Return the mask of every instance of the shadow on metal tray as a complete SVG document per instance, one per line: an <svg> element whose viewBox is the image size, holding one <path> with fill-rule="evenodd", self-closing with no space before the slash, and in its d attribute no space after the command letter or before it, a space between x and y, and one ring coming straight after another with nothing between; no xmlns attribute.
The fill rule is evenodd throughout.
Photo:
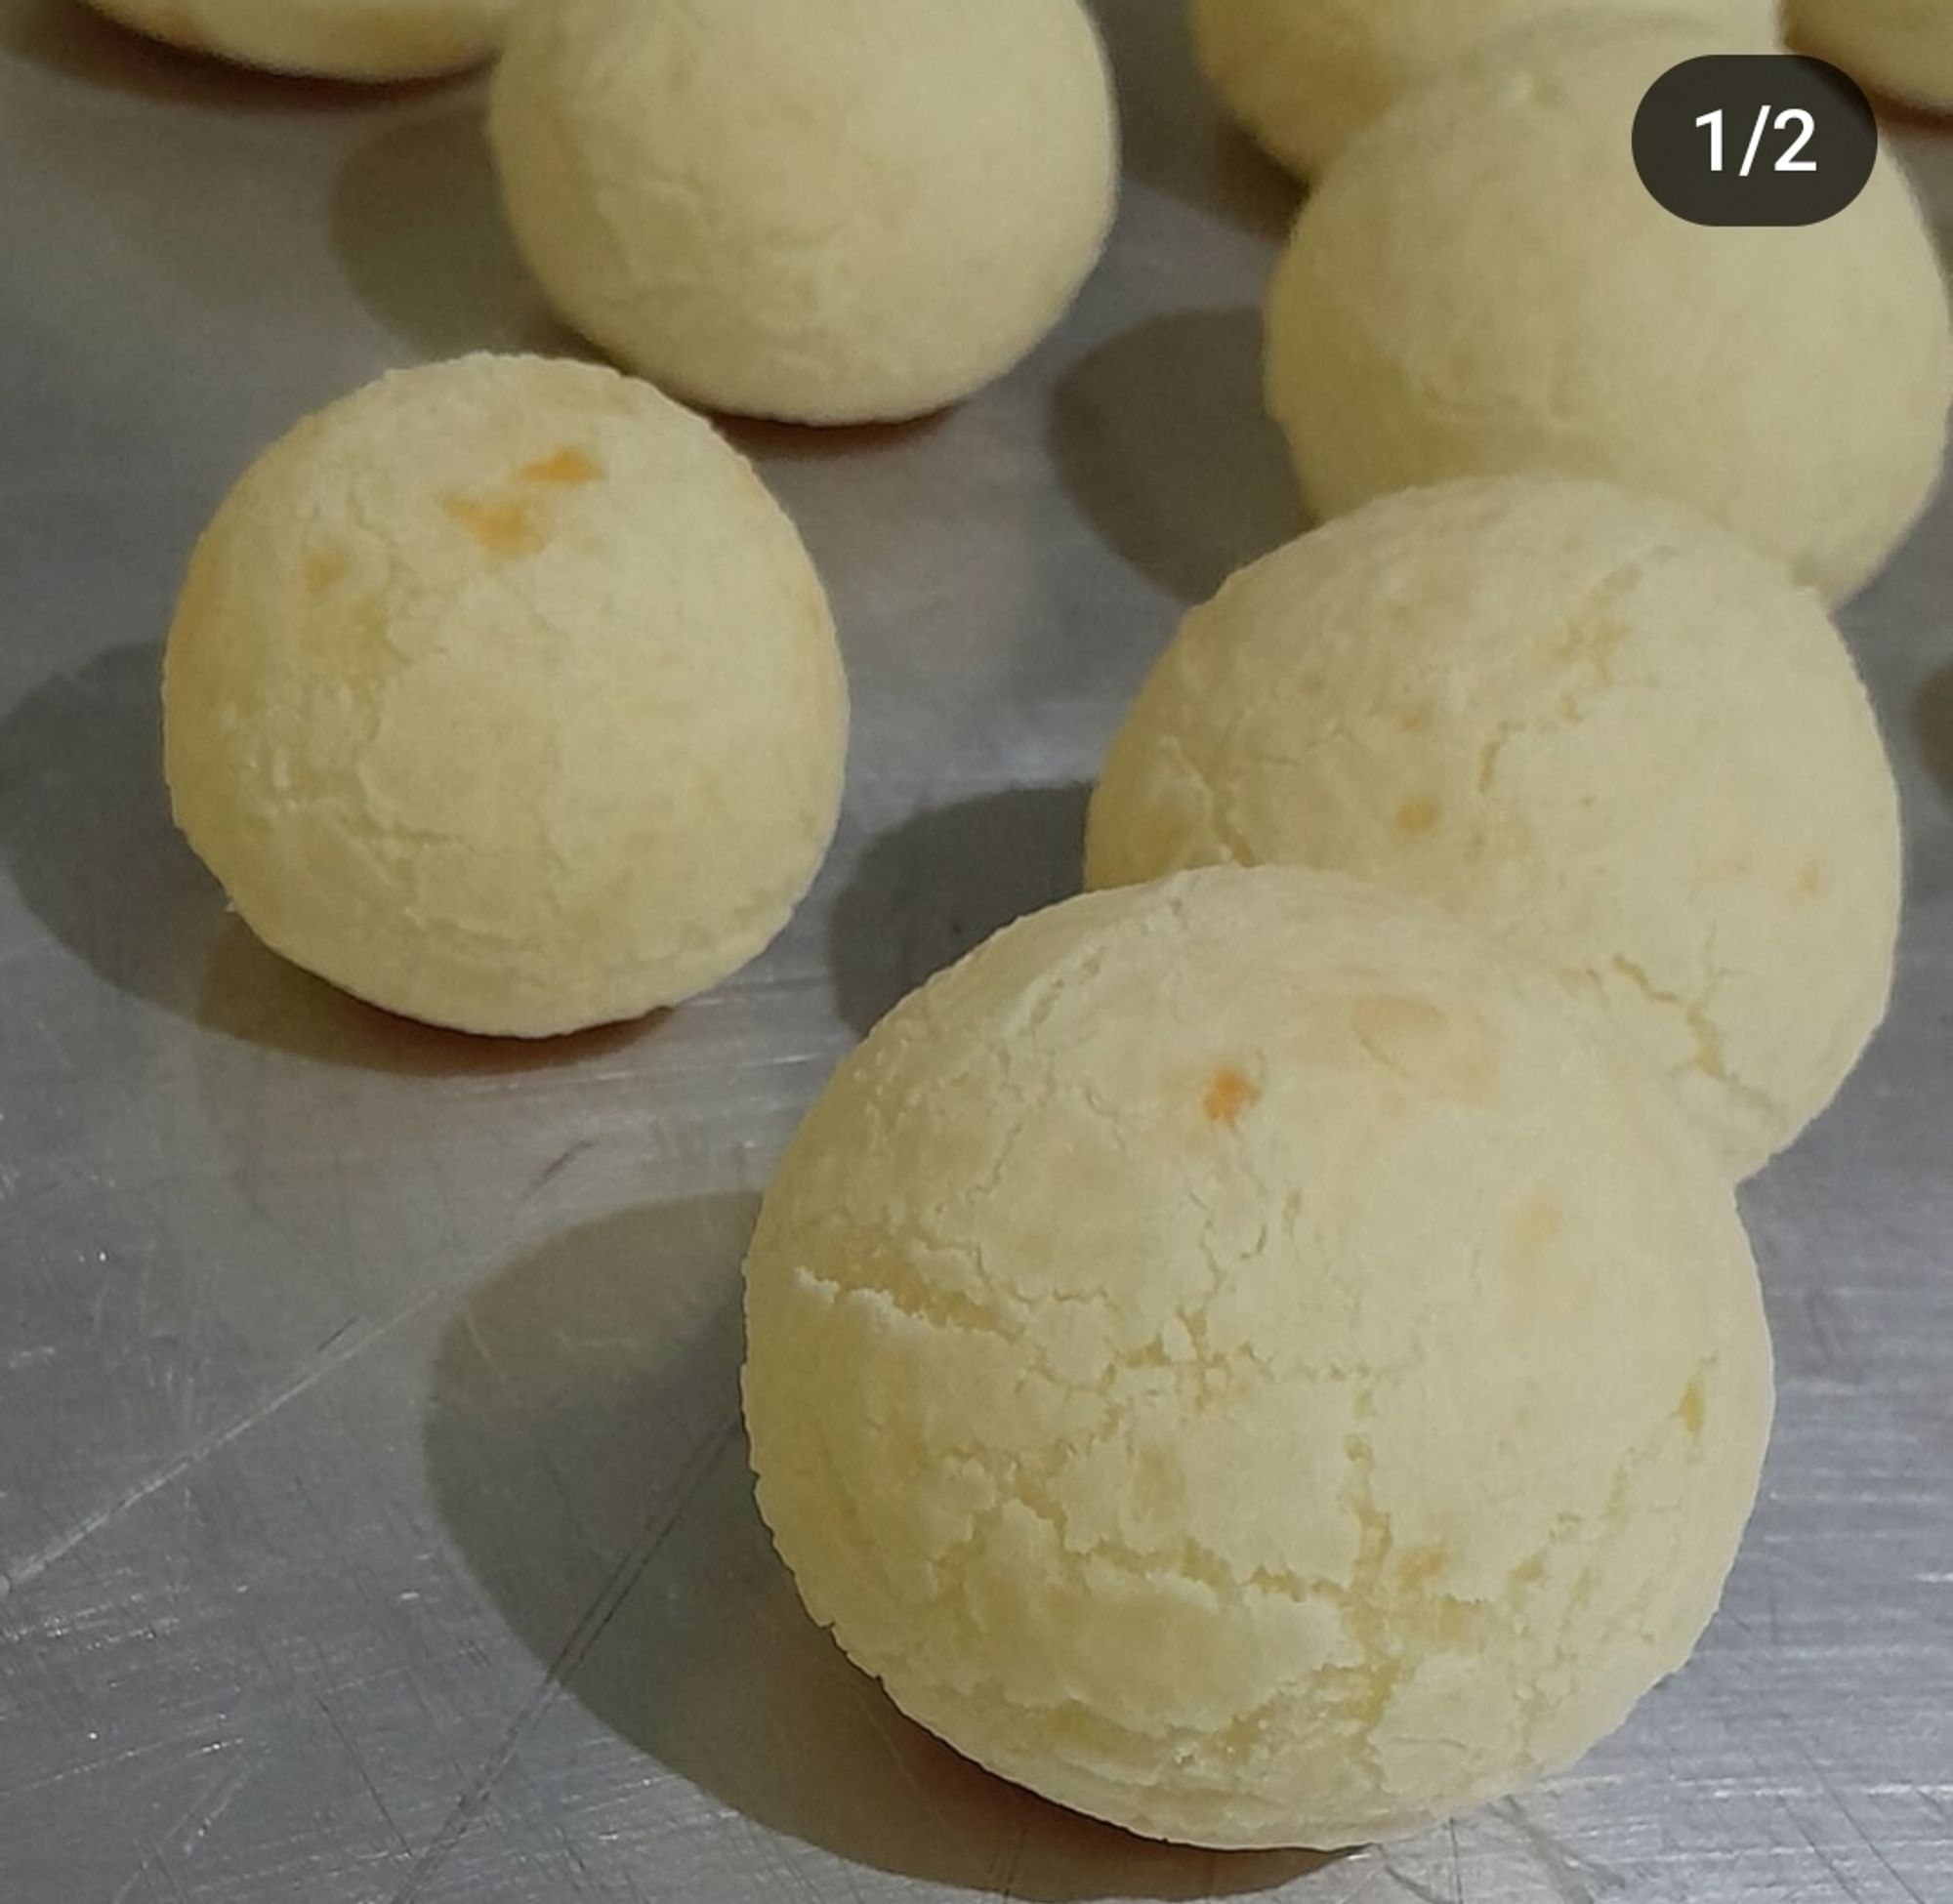
<svg viewBox="0 0 1953 1904"><path fill-rule="evenodd" d="M502 215L480 101L472 91L458 102L441 101L431 110L388 118L348 156L334 186L331 209L331 244L351 286L370 313L395 335L431 358L490 350L591 357L591 349L556 320L523 264Z"/></svg>
<svg viewBox="0 0 1953 1904"><path fill-rule="evenodd" d="M1151 1844L1062 1811L983 1773L905 1719L807 1617L757 1515L738 1412L739 1267L758 1199L737 1193L640 1208L573 1231L510 1267L476 1294L443 1333L425 1430L432 1486L447 1529L500 1613L556 1682L627 1745L655 1760L650 1779L678 1778L791 1844L728 1831L717 1808L644 1801L644 1819L692 1816L720 1858L749 1854L756 1887L777 1883L782 1866L833 1858L933 1883L1030 1899L1201 1898L1272 1888L1325 1862L1304 1854L1219 1855ZM595 1748L578 1758L592 1775L629 1790L629 1768L605 1768ZM666 1823L644 1854L662 1864L685 1856ZM625 1800L605 1807L603 1827L614 1855Z"/></svg>
<svg viewBox="0 0 1953 1904"><path fill-rule="evenodd" d="M1009 923L1081 890L1084 826L1090 789L1082 784L1009 789L921 812L874 840L837 899L829 924L829 956L838 1013L847 1023L863 1034L908 993Z"/></svg>
<svg viewBox="0 0 1953 1904"><path fill-rule="evenodd" d="M422 1076L476 1075L569 1065L643 1036L669 1014L543 1042L476 1038L398 1018L341 992L267 950L225 906L222 893L172 824L160 765L159 650L141 643L114 648L47 682L0 719L0 872L11 876L27 907L62 944L110 985L165 1013L224 1036L316 1062Z"/></svg>
<svg viewBox="0 0 1953 1904"><path fill-rule="evenodd" d="M1916 728L1923 758L1947 801L1953 802L1953 665L1948 666L1930 679L1921 692L1916 707Z"/></svg>
<svg viewBox="0 0 1953 1904"><path fill-rule="evenodd" d="M1308 521L1286 443L1263 405L1263 326L1258 312L1243 309L1187 311L1152 318L1096 348L1066 373L1056 391L1048 435L1051 454L1068 492L1104 541L1149 579L1185 603L1204 601L1238 568L1303 533Z"/></svg>
<svg viewBox="0 0 1953 1904"><path fill-rule="evenodd" d="M1285 237L1297 213L1297 184L1228 121L1198 72L1184 6L1165 0L1091 0L1117 80L1127 173L1134 179L1270 240Z"/></svg>

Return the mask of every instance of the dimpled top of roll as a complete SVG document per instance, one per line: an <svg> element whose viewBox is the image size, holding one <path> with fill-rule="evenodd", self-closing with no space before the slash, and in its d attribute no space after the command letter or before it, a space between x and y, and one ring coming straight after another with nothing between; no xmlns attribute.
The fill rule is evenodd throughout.
<svg viewBox="0 0 1953 1904"><path fill-rule="evenodd" d="M495 52L520 0L89 0L100 11L128 25L181 47L277 71L336 78L385 80L430 75L477 64Z"/></svg>
<svg viewBox="0 0 1953 1904"><path fill-rule="evenodd" d="M1716 37L1688 24L1577 19L1533 30L1507 57L1470 61L1418 91L1350 147L1307 205L1268 296L1268 393L1317 515L1337 514L1381 493L1467 475L1546 469L1601 477L1690 503L1766 550L1835 599L1849 594L1879 566L1923 507L1939 471L1953 369L1946 293L1933 245L1904 177L1887 157L1852 207L1814 228L1706 228L1677 219L1648 196L1632 161L1631 127L1645 88L1666 69L1717 49Z"/></svg>
<svg viewBox="0 0 1953 1904"><path fill-rule="evenodd" d="M1094 27L1077 0L557 0L524 16L497 76L490 128L507 207L521 248L563 317L634 368L707 407L818 423L905 418L942 406L1004 374L1057 322L1097 259L1108 228L1117 182L1116 131L1108 77Z"/></svg>
<svg viewBox="0 0 1953 1904"><path fill-rule="evenodd" d="M1201 63L1235 115L1272 156L1304 177L1317 173L1355 135L1414 87L1506 32L1560 13L1588 11L1692 16L1722 34L1730 47L1769 46L1778 25L1776 0L1191 0L1192 25Z"/></svg>
<svg viewBox="0 0 1953 1904"><path fill-rule="evenodd" d="M761 1506L810 1610L905 1711L974 1759L1062 1802L1151 1836L1220 1846L1350 1843L1412 1829L1573 1759L1684 1657L1715 1604L1754 1492L1770 1408L1769 1354L1753 1268L1728 1190L1661 1090L1557 982L1414 901L1320 874L1225 869L1072 901L1011 927L895 1010L840 1070L793 1142L769 1190L748 1262L746 1405Z"/></svg>
<svg viewBox="0 0 1953 1904"><path fill-rule="evenodd" d="M1953 8L1944 0L1788 0L1788 16L1800 45L1837 63L1872 89L1938 107L1953 106Z"/></svg>
<svg viewBox="0 0 1953 1904"><path fill-rule="evenodd" d="M1829 1101L1884 1014L1892 973L1901 868L1896 794L1877 726L1852 663L1819 600L1739 542L1681 509L1578 480L1517 477L1462 482L1382 500L1262 559L1188 618L1115 739L1091 811L1088 875L1097 886L1142 880L1193 864L1271 861L1332 868L1415 891L1524 947L1608 1005L1628 1037L1670 1078L1737 1172L1755 1170Z"/></svg>
<svg viewBox="0 0 1953 1904"><path fill-rule="evenodd" d="M245 474L198 544L169 640L164 682L167 767L177 819L252 928L275 949L364 998L407 1014L469 1030L535 1036L639 1014L714 983L769 942L811 879L836 822L846 740L846 687L822 590L795 531L748 466L702 422L644 385L586 363L479 355L390 376L302 423Z"/></svg>

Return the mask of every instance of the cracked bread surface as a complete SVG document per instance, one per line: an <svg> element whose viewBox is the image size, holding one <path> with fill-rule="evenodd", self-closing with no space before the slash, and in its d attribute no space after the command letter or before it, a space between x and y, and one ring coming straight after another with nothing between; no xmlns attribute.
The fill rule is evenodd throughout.
<svg viewBox="0 0 1953 1904"><path fill-rule="evenodd" d="M1576 479L1535 476L1468 480L1387 498L1298 540L1241 572L1188 620L1148 680L1109 752L1088 821L1087 880L1108 887L1207 863L1292 863L1344 872L1413 891L1520 946L1605 1005L1629 1039L1675 1087L1736 1173L1757 1170L1831 1100L1884 1014L1891 983L1902 880L1898 800L1877 724L1852 661L1820 600L1742 544L1683 509Z"/></svg>
<svg viewBox="0 0 1953 1904"><path fill-rule="evenodd" d="M1060 1801L1147 1835L1216 1846L1340 1845L1414 1829L1572 1760L1684 1657L1715 1605L1753 1496L1770 1411L1769 1350L1753 1267L1728 1186L1666 1094L1556 980L1418 902L1329 875L1221 868L1074 900L1011 927L898 1007L841 1068L792 1143L769 1193L747 1266L746 1407L762 1509L810 1612L905 1711L970 1757Z"/></svg>
<svg viewBox="0 0 1953 1904"><path fill-rule="evenodd" d="M176 819L258 936L295 962L384 1008L461 1030L534 1037L638 1015L705 988L757 954L780 929L816 872L837 819L849 724L846 683L824 593L796 531L750 467L704 422L642 383L586 362L478 355L388 376L297 426L243 476L197 545L169 639L164 671L164 753Z"/></svg>

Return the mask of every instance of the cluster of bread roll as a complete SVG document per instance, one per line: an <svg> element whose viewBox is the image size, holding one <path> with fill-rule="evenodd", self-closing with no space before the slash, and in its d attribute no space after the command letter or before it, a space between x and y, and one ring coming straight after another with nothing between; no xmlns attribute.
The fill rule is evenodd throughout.
<svg viewBox="0 0 1953 1904"><path fill-rule="evenodd" d="M810 1611L910 1715L1001 1774L1134 1831L1214 1846L1347 1844L1421 1827L1572 1761L1686 1656L1713 1611L1754 1498L1772 1409L1769 1338L1732 1186L1791 1140L1842 1086L1887 1008L1900 897L1898 801L1871 708L1829 610L1876 572L1925 506L1944 451L1953 359L1944 279L1910 186L1890 157L1848 210L1809 228L1703 229L1674 218L1636 176L1629 128L1650 83L1691 57L1776 44L1766 0L1192 0L1199 59L1255 138L1313 184L1267 297L1267 394L1321 527L1254 563L1187 618L1115 738L1090 812L1086 894L1012 926L898 1006L841 1067L781 1162L747 1264L746 1407L761 1505ZM538 1036L642 1014L713 984L763 950L813 881L842 803L849 702L832 619L806 549L749 466L686 405L822 425L915 416L968 395L1019 362L1058 322L1106 242L1117 183L1113 94L1091 16L1068 0L99 0L137 26L284 70L371 78L440 71L501 49L488 122L512 228L557 310L625 369L486 356L398 373L303 423L245 475L197 548L167 650L166 762L179 820L253 928L293 960L392 1010L477 1032ZM1953 25L1915 6L1796 0L1797 27L1873 80L1927 99L1953 94Z"/></svg>
<svg viewBox="0 0 1953 1904"><path fill-rule="evenodd" d="M721 981L769 943L818 872L840 813L848 695L825 596L798 537L745 460L686 406L825 424L898 419L937 409L1006 373L1059 321L1106 242L1117 188L1116 113L1101 43L1078 0L175 0L167 10L114 0L137 23L269 66L350 77L423 73L500 50L488 123L512 228L562 316L641 378L567 360L479 356L395 373L302 424L245 474L198 547L169 643L166 760L179 821L257 933L298 963L391 1010L475 1033L537 1037L643 1014Z"/></svg>

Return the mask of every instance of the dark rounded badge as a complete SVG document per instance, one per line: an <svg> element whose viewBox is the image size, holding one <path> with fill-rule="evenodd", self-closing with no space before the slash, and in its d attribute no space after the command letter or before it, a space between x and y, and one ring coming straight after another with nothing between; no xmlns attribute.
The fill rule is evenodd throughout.
<svg viewBox="0 0 1953 1904"><path fill-rule="evenodd" d="M1671 213L1693 224L1722 227L1816 225L1839 214L1860 194L1873 174L1879 144L1876 120L1867 97L1846 73L1818 59L1790 55L1721 55L1696 58L1671 69L1653 84L1639 108L1633 132L1634 161L1649 193Z"/></svg>

